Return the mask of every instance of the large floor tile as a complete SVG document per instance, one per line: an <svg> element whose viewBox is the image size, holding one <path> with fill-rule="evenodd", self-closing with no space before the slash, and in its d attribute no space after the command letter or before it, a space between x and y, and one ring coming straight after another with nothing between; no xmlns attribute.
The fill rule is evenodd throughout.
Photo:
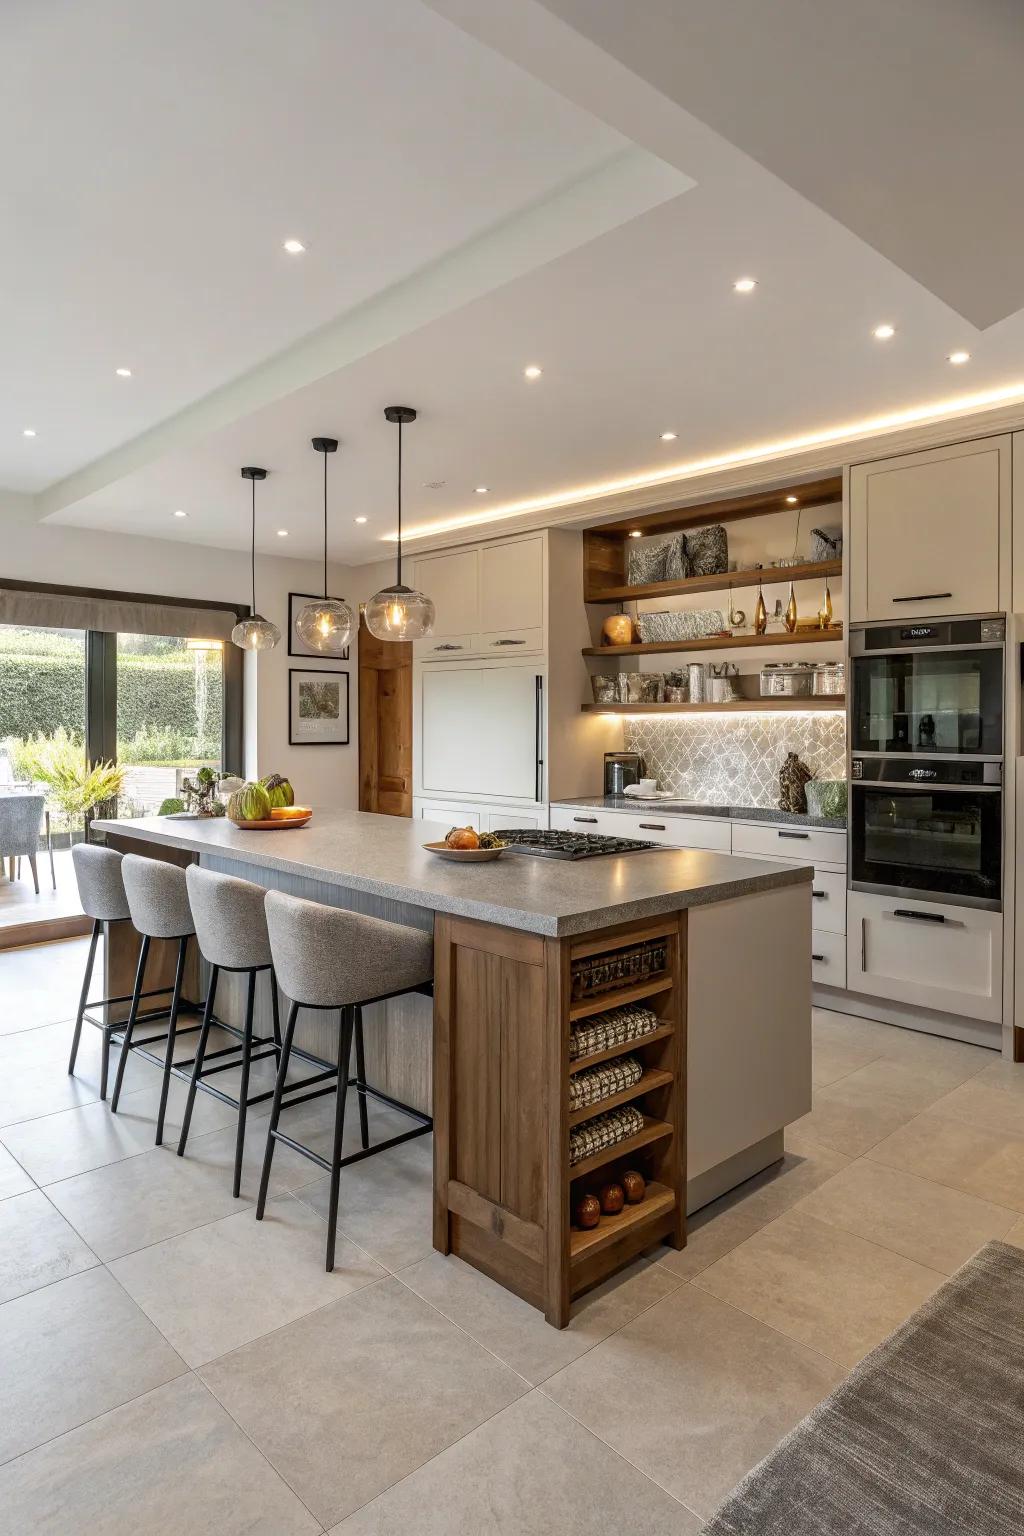
<svg viewBox="0 0 1024 1536"><path fill-rule="evenodd" d="M826 1086L878 1058L881 1053L877 1042L863 1039L853 1032L842 1027L845 1021L834 1022L838 1016L830 1014L821 1019L816 1012L812 1028L812 1077L815 1086Z"/></svg>
<svg viewBox="0 0 1024 1536"><path fill-rule="evenodd" d="M951 1274L988 1240L1003 1237L1016 1220L1016 1212L915 1175L860 1158L798 1204L797 1211L886 1247L932 1269Z"/></svg>
<svg viewBox="0 0 1024 1536"><path fill-rule="evenodd" d="M195 1376L186 1375L0 1467L0 1502L6 1531L15 1536L178 1536L193 1531L219 1536L315 1536L321 1527Z"/></svg>
<svg viewBox="0 0 1024 1536"><path fill-rule="evenodd" d="M95 1266L97 1257L41 1191L29 1191L0 1202L0 1303L4 1302Z"/></svg>
<svg viewBox="0 0 1024 1536"><path fill-rule="evenodd" d="M72 1018L76 1015L89 944L88 937L29 946L3 952L4 1006L0 1013L0 1035L11 1034ZM101 942L97 952L95 974L97 978L102 975L103 947Z"/></svg>
<svg viewBox="0 0 1024 1536"><path fill-rule="evenodd" d="M708 1516L728 1491L842 1378L838 1366L694 1286L685 1285L553 1378L540 1388L615 1450L701 1516Z"/></svg>
<svg viewBox="0 0 1024 1536"><path fill-rule="evenodd" d="M95 1065L83 1061L84 1070L73 1077L66 1072L74 1023L57 1023L0 1036L0 1127L53 1113L99 1099L98 1054Z"/></svg>
<svg viewBox="0 0 1024 1536"><path fill-rule="evenodd" d="M997 1052L990 1048L899 1027L880 1026L890 1030L883 1053L895 1060L907 1061L921 1068L928 1067L956 1075L959 1081L965 1081L999 1059Z"/></svg>
<svg viewBox="0 0 1024 1536"><path fill-rule="evenodd" d="M1015 1063L999 1061L991 1064L933 1105L933 1112L938 1115L957 1119L988 1130L1024 1138L1024 1067Z"/></svg>
<svg viewBox="0 0 1024 1536"><path fill-rule="evenodd" d="M780 1160L688 1218L687 1247L677 1251L661 1244L646 1256L683 1279L699 1273L848 1164L847 1157L830 1149L804 1140L792 1126L786 1130L786 1155Z"/></svg>
<svg viewBox="0 0 1024 1536"><path fill-rule="evenodd" d="M1024 1138L981 1127L935 1113L928 1113L916 1118L871 1149L870 1159L967 1192L1011 1209L1024 1212Z"/></svg>
<svg viewBox="0 0 1024 1536"><path fill-rule="evenodd" d="M574 1302L570 1324L562 1330L552 1329L540 1312L453 1255L446 1257L436 1253L400 1273L404 1282L531 1383L539 1384L676 1288L682 1281L661 1266L640 1261Z"/></svg>
<svg viewBox="0 0 1024 1536"><path fill-rule="evenodd" d="M108 1102L97 1101L0 1130L0 1139L24 1165L38 1184L45 1185L130 1157L153 1147L160 1092L159 1076L154 1072L152 1082L142 1090L122 1094L117 1115L112 1113ZM197 1098L192 1123L192 1134L197 1136L234 1124L237 1111L206 1094ZM169 1088L165 1135L166 1143L177 1142L187 1089L183 1083L173 1079Z"/></svg>
<svg viewBox="0 0 1024 1536"><path fill-rule="evenodd" d="M336 1523L502 1409L527 1389L523 1381L401 1283L392 1277L354 1293L203 1368L202 1375L221 1402L324 1525Z"/></svg>
<svg viewBox="0 0 1024 1536"><path fill-rule="evenodd" d="M32 1178L10 1152L0 1145L0 1200L31 1190L35 1186Z"/></svg>
<svg viewBox="0 0 1024 1536"><path fill-rule="evenodd" d="M909 1070L887 1060L881 1060L852 1072L826 1087L814 1089L812 1110L794 1123L793 1129L799 1137L852 1157L859 1157L925 1107L919 1099L926 1091ZM938 1098L944 1090L937 1089L930 1097Z"/></svg>
<svg viewBox="0 0 1024 1536"><path fill-rule="evenodd" d="M385 1275L385 1271L354 1245L342 1239L338 1242L335 1270L329 1275L325 1270L326 1224L306 1205L289 1196L269 1202L264 1221L258 1224L252 1207L112 1262L111 1271L191 1367L205 1363Z"/></svg>
<svg viewBox="0 0 1024 1536"><path fill-rule="evenodd" d="M0 1462L6 1461L185 1373L185 1364L105 1268L95 1268L0 1305Z"/></svg>
<svg viewBox="0 0 1024 1536"><path fill-rule="evenodd" d="M693 1283L847 1367L854 1365L923 1302L941 1282L941 1274L888 1250L794 1210L772 1223L698 1276Z"/></svg>
<svg viewBox="0 0 1024 1536"><path fill-rule="evenodd" d="M342 1169L340 1183L338 1223L344 1233L391 1271L401 1270L433 1252L432 1225L432 1154L430 1138L426 1136ZM295 1191L321 1215L327 1216L329 1179L324 1177Z"/></svg>
<svg viewBox="0 0 1024 1536"><path fill-rule="evenodd" d="M594 1536L606 1532L642 1532L644 1536L695 1536L701 1521L636 1469L608 1451L607 1447L542 1394L534 1392L505 1410L335 1527L330 1536L499 1536Z"/></svg>

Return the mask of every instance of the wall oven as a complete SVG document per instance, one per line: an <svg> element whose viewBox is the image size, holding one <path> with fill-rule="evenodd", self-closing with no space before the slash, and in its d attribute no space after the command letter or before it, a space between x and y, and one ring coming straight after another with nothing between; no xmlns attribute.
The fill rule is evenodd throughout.
<svg viewBox="0 0 1024 1536"><path fill-rule="evenodd" d="M851 751L854 756L870 755L889 757L898 754L999 761L1003 753L1003 684L1005 620L997 615L851 627Z"/></svg>

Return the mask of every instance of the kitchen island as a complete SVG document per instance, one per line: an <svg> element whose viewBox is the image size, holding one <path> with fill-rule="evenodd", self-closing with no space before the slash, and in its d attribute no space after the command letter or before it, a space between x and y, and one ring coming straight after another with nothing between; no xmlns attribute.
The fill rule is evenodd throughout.
<svg viewBox="0 0 1024 1536"><path fill-rule="evenodd" d="M434 1240L539 1307L556 1327L568 1321L570 1300L660 1240L684 1246L686 1214L782 1156L784 1126L810 1109L810 869L708 852L662 848L568 862L508 852L494 862L456 865L424 850L421 843L445 832L426 823L355 812L318 812L307 828L248 832L224 820L145 819L94 823L111 846L232 873L256 883L432 931L435 942L434 1000L413 996L366 1009L367 1080L434 1116ZM645 1198L585 1231L572 1220L579 1199L631 1169L646 1179ZM572 1031L622 1007L647 1014L647 1034L576 1057ZM580 1103L569 1087L577 1074L628 1054L641 1076L599 1102ZM625 1141L570 1151L578 1127L625 1105L633 1112L633 1128ZM326 1016L305 1015L303 1046L334 1060L336 1031ZM132 934L116 928L108 959L108 996L135 955ZM242 999L228 989L217 1011L234 1022Z"/></svg>

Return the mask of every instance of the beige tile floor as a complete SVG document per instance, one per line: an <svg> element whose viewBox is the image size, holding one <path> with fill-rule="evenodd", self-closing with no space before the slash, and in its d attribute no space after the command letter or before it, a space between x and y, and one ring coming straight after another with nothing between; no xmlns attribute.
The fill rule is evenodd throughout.
<svg viewBox="0 0 1024 1536"><path fill-rule="evenodd" d="M98 1098L98 1037L87 1029L77 1079L64 1070L80 944L0 955L0 1511L4 1536L176 1536L183 1530L264 1536L593 1536L625 1530L691 1536L725 1493L871 1348L991 1236L1024 1243L1024 1070L1005 1066L991 1052L825 1012L815 1015L815 1108L788 1132L785 1160L693 1218L686 1251L656 1250L583 1300L563 1333L469 1267L433 1253L430 1235L430 1151L424 1140L354 1166L343 1175L337 1270L323 1272L325 1181L315 1166L279 1150L267 1222L256 1224L253 1207L266 1108L253 1112L240 1201L230 1199L231 1111L201 1099L186 1160L151 1145L157 1072L141 1060L129 1064L123 1111L115 1121ZM300 1110L303 1137L327 1135L328 1101ZM174 1086L168 1124L180 1122L182 1091ZM376 1135L393 1130L390 1112L376 1112Z"/></svg>

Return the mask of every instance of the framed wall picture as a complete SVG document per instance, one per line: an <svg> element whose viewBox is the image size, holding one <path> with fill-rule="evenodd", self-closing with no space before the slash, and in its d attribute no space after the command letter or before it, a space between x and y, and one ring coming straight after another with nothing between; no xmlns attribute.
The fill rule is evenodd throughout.
<svg viewBox="0 0 1024 1536"><path fill-rule="evenodd" d="M289 592L288 597L288 655L293 656L326 659L321 653L306 645L295 629L295 619L305 604L319 602L321 594L303 594ZM350 650L347 646L339 658L333 657L328 659L349 660ZM331 599L336 602L342 599Z"/></svg>
<svg viewBox="0 0 1024 1536"><path fill-rule="evenodd" d="M349 672L337 670L310 670L289 668L289 745L343 745L349 743Z"/></svg>

